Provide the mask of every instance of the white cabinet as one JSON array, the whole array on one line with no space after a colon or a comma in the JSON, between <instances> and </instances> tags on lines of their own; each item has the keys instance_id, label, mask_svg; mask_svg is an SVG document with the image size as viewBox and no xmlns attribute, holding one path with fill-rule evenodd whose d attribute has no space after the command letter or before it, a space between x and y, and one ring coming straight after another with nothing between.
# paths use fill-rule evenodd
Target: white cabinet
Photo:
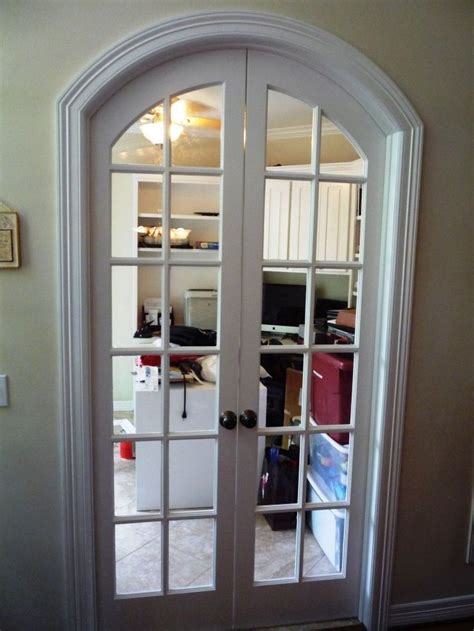
<instances>
[{"instance_id":1,"label":"white cabinet","mask_svg":"<svg viewBox=\"0 0 474 631\"><path fill-rule=\"evenodd\" d=\"M200 176L172 175L170 191L170 228L185 228L191 230L189 238L190 244L194 247L198 241L219 242L220 178L215 176ZM162 177L158 175L134 175L133 180L132 205L134 222L133 227L142 226L162 226ZM139 254L156 253L160 248L145 246L138 248ZM203 254L203 250L197 248L187 252L197 255Z\"/></svg>"},{"instance_id":2,"label":"white cabinet","mask_svg":"<svg viewBox=\"0 0 474 631\"><path fill-rule=\"evenodd\" d=\"M310 182L269 179L266 184L265 211L264 259L300 260L309 258L310 213L311 205L311 186ZM321 182L319 188L318 218L316 254L317 259L323 261L347 261L354 260L355 248L357 197L357 185L343 182Z\"/></svg>"},{"instance_id":3,"label":"white cabinet","mask_svg":"<svg viewBox=\"0 0 474 631\"><path fill-rule=\"evenodd\" d=\"M316 259L324 261L350 261L354 259L354 244L356 214L357 188L354 184L331 182L321 182L319 188L318 223L316 253Z\"/></svg>"},{"instance_id":4,"label":"white cabinet","mask_svg":"<svg viewBox=\"0 0 474 631\"><path fill-rule=\"evenodd\" d=\"M217 457L216 442L214 438L197 439L171 440L169 455L169 504L171 509L211 508L214 504L214 483ZM215 429L217 411L216 388L214 383L194 384L187 384L185 400L182 383L170 384L169 393L169 431L173 433L211 430ZM136 443L136 490L137 510L160 510L162 504L161 491L161 442L141 441ZM161 387L152 390L147 382L143 384L137 380L134 393L136 421L136 432L141 433L162 432L161 403ZM260 383L258 419L260 427L265 425L267 392L265 387ZM263 460L263 444L259 456L259 473ZM186 419L181 417L186 404Z\"/></svg>"}]
</instances>

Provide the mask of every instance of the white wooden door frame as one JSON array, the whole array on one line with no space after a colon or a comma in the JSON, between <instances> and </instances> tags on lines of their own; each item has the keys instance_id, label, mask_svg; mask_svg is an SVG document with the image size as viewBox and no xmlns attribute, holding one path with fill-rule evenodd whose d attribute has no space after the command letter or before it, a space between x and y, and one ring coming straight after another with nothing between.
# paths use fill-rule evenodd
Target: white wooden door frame
<instances>
[{"instance_id":1,"label":"white wooden door frame","mask_svg":"<svg viewBox=\"0 0 474 631\"><path fill-rule=\"evenodd\" d=\"M387 146L384 194L380 300L376 336L376 354L378 358L373 387L371 450L368 475L364 558L359 617L368 629L381 630L387 627L392 570L412 302L416 234L423 126L412 106L398 88L377 66L348 44L317 28L276 15L244 12L197 13L167 21L130 37L102 56L76 79L58 103L59 139L59 199L61 238L61 273L63 426L65 486L65 530L67 554L69 627L79 629L96 629L94 541L93 522L90 393L91 354L89 325L90 303L88 190L89 186L88 126L90 117L116 90L147 69L179 56L220 48L247 48L271 52L299 62L327 76L362 104L387 137Z\"/></svg>"}]
</instances>

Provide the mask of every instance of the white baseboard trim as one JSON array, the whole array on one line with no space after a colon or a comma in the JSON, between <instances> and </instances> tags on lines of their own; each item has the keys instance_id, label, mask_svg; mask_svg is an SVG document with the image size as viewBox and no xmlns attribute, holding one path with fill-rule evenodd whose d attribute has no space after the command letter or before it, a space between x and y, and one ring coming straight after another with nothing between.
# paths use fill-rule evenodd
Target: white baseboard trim
<instances>
[{"instance_id":1,"label":"white baseboard trim","mask_svg":"<svg viewBox=\"0 0 474 631\"><path fill-rule=\"evenodd\" d=\"M464 618L474 617L474 594L469 595L408 603L391 606L389 614L389 627L397 627L412 624L417 624L459 619Z\"/></svg>"},{"instance_id":2,"label":"white baseboard trim","mask_svg":"<svg viewBox=\"0 0 474 631\"><path fill-rule=\"evenodd\" d=\"M113 404L113 408L114 412L126 412L133 411L134 407L134 403L132 399L131 401L114 401Z\"/></svg>"}]
</instances>

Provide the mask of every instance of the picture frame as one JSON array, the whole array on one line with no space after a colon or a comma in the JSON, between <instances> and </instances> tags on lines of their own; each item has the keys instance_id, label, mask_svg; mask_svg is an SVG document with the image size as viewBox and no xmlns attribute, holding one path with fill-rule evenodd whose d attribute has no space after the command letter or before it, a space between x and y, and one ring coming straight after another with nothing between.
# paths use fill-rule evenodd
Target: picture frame
<instances>
[{"instance_id":1,"label":"picture frame","mask_svg":"<svg viewBox=\"0 0 474 631\"><path fill-rule=\"evenodd\" d=\"M9 208L4 204L0 202L0 268L9 269L20 267L20 256L19 223L18 213Z\"/></svg>"}]
</instances>

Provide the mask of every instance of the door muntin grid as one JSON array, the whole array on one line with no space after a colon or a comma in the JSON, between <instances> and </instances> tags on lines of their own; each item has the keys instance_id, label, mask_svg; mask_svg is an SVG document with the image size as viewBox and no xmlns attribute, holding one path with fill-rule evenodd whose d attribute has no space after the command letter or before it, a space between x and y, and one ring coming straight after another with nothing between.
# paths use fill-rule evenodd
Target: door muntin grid
<instances>
[{"instance_id":1,"label":"door muntin grid","mask_svg":"<svg viewBox=\"0 0 474 631\"><path fill-rule=\"evenodd\" d=\"M284 575L264 576L260 566L259 531L257 526L254 553L254 585L308 581L344 577L346 572L348 529L350 520L353 448L356 432L357 375L359 343L359 313L351 338L338 338L319 335L315 322L317 295L317 275L342 273L348 278L347 307L353 307L356 299L360 301L362 288L363 214L362 203L365 199L366 163L344 134L315 106L312 114L311 141L305 136L305 149L312 147L311 160L301 160L302 167L281 166L269 168L270 134L267 130L267 155L265 173L265 218L262 258L262 282L285 283L284 274L293 278L293 283L305 289L304 294L289 287L288 295L297 303L304 302L304 315L297 335L290 326L295 324L287 313L286 327L284 318L269 329L268 322L262 323L262 335L266 336L260 350L262 363L279 357L294 361L295 351L300 357L301 385L297 424L287 428L284 417L275 427L274 420L260 423L257 432L257 475L260 479L258 500L255 510L257 520L264 516L270 524L292 516L295 523L294 567ZM344 421L330 415L315 423L312 396L313 358L333 356L351 365L351 383L349 417L345 411ZM335 181L352 205L350 219L348 212L347 245L341 257L333 247L330 260L321 244L320 232L323 226L318 212L327 212L326 223L331 219L331 209L321 207L322 195L327 194L323 187ZM292 441L299 443L298 474L292 502L279 502L277 493L272 506L261 501L262 485L280 458L290 455L286 449ZM311 543L305 535L307 519L315 530L329 520L335 522L339 531L338 541L340 549L328 552L333 560L323 572L311 571L306 553ZM311 476L311 466L306 464L315 455L323 459L330 449L341 458L344 486L339 485L337 494L324 493ZM328 143L322 141L329 125L338 141L356 162L354 174L345 178L334 165L321 165L321 148L328 163ZM278 219L280 244L271 243L267 227L271 213ZM292 210L294 220L305 227L302 240L292 247ZM267 89L267 122L272 119L271 105L275 102L275 90ZM273 457L268 455L276 440L280 450L280 457L273 453L274 465L267 463ZM340 447L330 436L345 439L348 448ZM262 314L265 319L265 292L263 292ZM284 336L282 345L277 344L279 334ZM305 209L301 203L302 190L305 196ZM285 416L289 415L285 398ZM296 196L292 196L292 188L296 188ZM269 197L273 192L276 204ZM261 455L265 444L265 456ZM288 397L288 376L286 385Z\"/></svg>"},{"instance_id":2,"label":"door muntin grid","mask_svg":"<svg viewBox=\"0 0 474 631\"><path fill-rule=\"evenodd\" d=\"M111 360L115 365L113 384L119 388L124 364L129 368L135 358L134 379L135 417L122 434L111 436L111 444L120 455L130 449L136 456L137 495L134 510L118 505L119 485L115 477L115 509L113 518L115 537L116 598L121 598L216 589L216 521L218 505L217 468L219 454L218 409L220 402L220 324L222 222L223 195L221 186L223 146L219 123L218 137L211 140L217 147L217 164L188 166L190 153L181 152L180 162L188 163L183 168L171 157L179 155L172 127L173 98L167 97L159 103L165 135L162 147L151 146L144 153L140 145L136 151L126 152L127 142L120 138L112 148L111 185L112 244L111 273L112 295L110 312L112 316ZM170 333L175 314L171 311L174 286L200 272L202 283L216 302L215 317L216 339L205 346L175 348ZM174 419L175 397L172 365L195 355L215 358L216 385L203 386L209 400L208 414L214 420L188 425L186 429ZM154 536L150 554L156 565L149 585L144 585L138 569L131 586L124 583L123 561L124 535L127 527L137 539L147 528ZM182 536L187 524L199 532L201 524L206 526L206 545L210 552L202 562L204 579L187 584L176 573L176 565L183 557ZM174 224L178 221L185 223L187 229L205 221L213 223L213 240L221 247L197 252L174 247ZM203 214L176 214L176 201L190 182L196 190L201 185L206 188L205 200L213 194L212 209L203 208ZM131 187L132 199L141 199L144 206L124 218L113 203L123 194L124 185ZM204 483L183 499L180 487L193 485L193 466L207 467ZM133 315L135 293L140 304L149 293L160 302L151 310ZM159 329L159 338L133 337L133 329L142 332L151 324L155 332ZM195 384L187 384L187 407L200 398ZM144 243L137 229L142 222L148 222L148 237L159 236L159 244L150 238ZM114 225L128 221L126 243L121 243ZM179 304L178 319L184 323L184 304ZM138 131L136 122L128 128L123 136ZM127 288L132 290L131 304L125 304ZM156 489L145 479L155 474ZM147 164L146 173L137 171L137 164ZM174 477L178 475L187 479L178 486ZM213 98L221 86L212 86ZM184 408L182 424L186 424L187 415ZM151 230L159 223L160 230ZM122 312L128 313L123 322Z\"/></svg>"}]
</instances>

